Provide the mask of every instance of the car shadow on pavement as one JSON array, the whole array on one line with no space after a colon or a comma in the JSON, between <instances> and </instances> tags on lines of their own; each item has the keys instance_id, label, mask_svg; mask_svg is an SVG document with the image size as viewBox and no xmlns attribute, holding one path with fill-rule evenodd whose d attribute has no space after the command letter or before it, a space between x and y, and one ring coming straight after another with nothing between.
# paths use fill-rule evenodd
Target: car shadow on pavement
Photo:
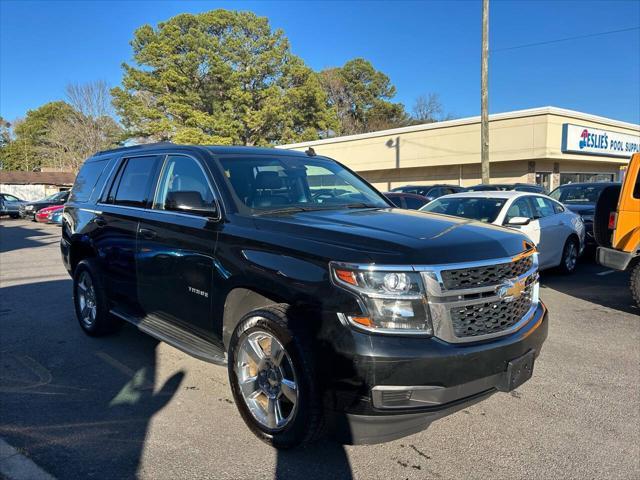
<instances>
[{"instance_id":1,"label":"car shadow on pavement","mask_svg":"<svg viewBox=\"0 0 640 480\"><path fill-rule=\"evenodd\" d=\"M48 237L53 234L59 235L59 229L50 231L32 228L26 228L17 224L20 221L2 221L0 224L0 253L8 252L17 249L24 249L42 246L49 243L46 239L37 237ZM59 238L54 241L58 242Z\"/></svg>"},{"instance_id":2,"label":"car shadow on pavement","mask_svg":"<svg viewBox=\"0 0 640 480\"><path fill-rule=\"evenodd\" d=\"M541 277L541 288L549 288L569 296L597 305L627 313L640 315L640 309L635 305L629 289L629 272L613 272L597 264L594 258L585 254L580 260L574 273L570 275L565 275L553 269L542 272Z\"/></svg>"},{"instance_id":3,"label":"car shadow on pavement","mask_svg":"<svg viewBox=\"0 0 640 480\"><path fill-rule=\"evenodd\" d=\"M150 420L170 401L180 386L184 374L181 370L156 387L156 349L158 341L127 325L114 335L97 339L88 337L81 331L72 313L71 280L58 280L2 288L0 304L0 411L0 435L54 476L61 478L136 478Z\"/></svg>"},{"instance_id":4,"label":"car shadow on pavement","mask_svg":"<svg viewBox=\"0 0 640 480\"><path fill-rule=\"evenodd\" d=\"M290 450L278 451L276 468L274 480L296 480L300 479L309 480L321 479L342 480L349 480L353 478L350 464L344 446L336 442L330 441L324 441L307 447Z\"/></svg>"}]
</instances>

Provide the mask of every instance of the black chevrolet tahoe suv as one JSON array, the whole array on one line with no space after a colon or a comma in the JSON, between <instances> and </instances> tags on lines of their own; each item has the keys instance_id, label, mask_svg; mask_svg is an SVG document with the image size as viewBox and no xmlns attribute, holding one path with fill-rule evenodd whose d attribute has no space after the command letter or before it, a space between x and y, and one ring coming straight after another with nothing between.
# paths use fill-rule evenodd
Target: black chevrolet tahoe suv
<instances>
[{"instance_id":1,"label":"black chevrolet tahoe suv","mask_svg":"<svg viewBox=\"0 0 640 480\"><path fill-rule=\"evenodd\" d=\"M528 238L517 232L461 218L397 209L366 181L336 161L308 152L242 147L195 147L164 143L124 148L98 153L83 164L64 210L61 248L64 264L73 278L73 296L79 324L92 337L114 331L123 321L201 360L227 365L234 400L246 424L259 438L280 449L307 443L326 433L345 443L379 443L420 431L435 420L499 392L512 390L531 377L534 362L548 333L547 311L538 297L537 253Z\"/></svg>"}]
</instances>

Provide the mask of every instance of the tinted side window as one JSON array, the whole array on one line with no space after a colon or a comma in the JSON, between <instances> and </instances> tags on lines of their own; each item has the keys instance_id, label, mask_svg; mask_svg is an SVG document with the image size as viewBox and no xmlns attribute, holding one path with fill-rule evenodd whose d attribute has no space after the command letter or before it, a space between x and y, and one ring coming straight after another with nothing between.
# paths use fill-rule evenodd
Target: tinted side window
<instances>
[{"instance_id":1,"label":"tinted side window","mask_svg":"<svg viewBox=\"0 0 640 480\"><path fill-rule=\"evenodd\" d=\"M514 189L517 191L529 192L534 193L539 193L540 191L540 189L535 187L529 186L518 186Z\"/></svg>"},{"instance_id":2,"label":"tinted side window","mask_svg":"<svg viewBox=\"0 0 640 480\"><path fill-rule=\"evenodd\" d=\"M105 160L85 162L77 176L70 195L69 200L75 202L86 202L88 201L95 186L104 169L108 162L108 159L103 159Z\"/></svg>"},{"instance_id":3,"label":"tinted side window","mask_svg":"<svg viewBox=\"0 0 640 480\"><path fill-rule=\"evenodd\" d=\"M637 171L637 175L634 189L633 196L634 198L639 199L640 199L640 171Z\"/></svg>"},{"instance_id":4,"label":"tinted side window","mask_svg":"<svg viewBox=\"0 0 640 480\"><path fill-rule=\"evenodd\" d=\"M556 213L554 209L553 205L551 201L545 198L535 196L537 197L531 197L531 201L533 206L535 218L540 218L552 215Z\"/></svg>"},{"instance_id":5,"label":"tinted side window","mask_svg":"<svg viewBox=\"0 0 640 480\"><path fill-rule=\"evenodd\" d=\"M411 197L409 197L405 199L407 208L410 209L416 210L420 208L428 202L422 200Z\"/></svg>"},{"instance_id":6,"label":"tinted side window","mask_svg":"<svg viewBox=\"0 0 640 480\"><path fill-rule=\"evenodd\" d=\"M158 209L175 210L177 206L182 206L184 210L192 209L200 211L207 211L216 209L214 195L203 171L193 158L180 155L167 157L163 168L154 201L153 208Z\"/></svg>"},{"instance_id":7,"label":"tinted side window","mask_svg":"<svg viewBox=\"0 0 640 480\"><path fill-rule=\"evenodd\" d=\"M118 182L113 184L112 190L116 194L110 194L114 204L138 207L144 207L148 198L148 193L150 180L153 176L155 164L158 157L135 157L127 159L125 164L121 166Z\"/></svg>"},{"instance_id":8,"label":"tinted side window","mask_svg":"<svg viewBox=\"0 0 640 480\"><path fill-rule=\"evenodd\" d=\"M428 191L426 190L422 193L424 196L428 196L433 198L437 198L443 195L442 189L440 187L436 187L429 190Z\"/></svg>"},{"instance_id":9,"label":"tinted side window","mask_svg":"<svg viewBox=\"0 0 640 480\"><path fill-rule=\"evenodd\" d=\"M402 204L402 197L396 196L391 196L387 198L397 207L400 208L404 208Z\"/></svg>"}]
</instances>

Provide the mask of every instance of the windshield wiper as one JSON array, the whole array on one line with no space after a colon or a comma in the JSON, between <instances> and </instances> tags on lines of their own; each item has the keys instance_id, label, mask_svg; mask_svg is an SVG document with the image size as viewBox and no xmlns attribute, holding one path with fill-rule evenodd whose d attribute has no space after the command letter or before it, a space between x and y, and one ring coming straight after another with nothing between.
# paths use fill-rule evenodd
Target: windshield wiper
<instances>
[{"instance_id":1,"label":"windshield wiper","mask_svg":"<svg viewBox=\"0 0 640 480\"><path fill-rule=\"evenodd\" d=\"M359 203L353 203L341 205L338 205L339 207L344 208L383 208L383 207L375 205L373 205L361 202L357 202Z\"/></svg>"},{"instance_id":2,"label":"windshield wiper","mask_svg":"<svg viewBox=\"0 0 640 480\"><path fill-rule=\"evenodd\" d=\"M260 216L264 215L285 213L306 212L314 211L331 210L347 208L351 209L354 208L382 208L379 206L363 203L352 203L348 204L336 204L320 205L312 207L307 207L295 206L277 209L266 210L254 213L254 215Z\"/></svg>"},{"instance_id":3,"label":"windshield wiper","mask_svg":"<svg viewBox=\"0 0 640 480\"><path fill-rule=\"evenodd\" d=\"M299 207L289 207L277 209L273 209L260 211L255 213L255 215L259 216L271 214L289 213L309 211L313 209L303 207Z\"/></svg>"}]
</instances>

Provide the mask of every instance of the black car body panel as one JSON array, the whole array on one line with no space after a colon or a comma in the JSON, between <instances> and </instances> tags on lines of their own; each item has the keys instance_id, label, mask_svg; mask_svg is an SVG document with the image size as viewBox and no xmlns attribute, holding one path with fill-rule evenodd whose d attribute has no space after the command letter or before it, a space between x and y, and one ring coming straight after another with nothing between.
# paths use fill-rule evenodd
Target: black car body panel
<instances>
[{"instance_id":1,"label":"black car body panel","mask_svg":"<svg viewBox=\"0 0 640 480\"><path fill-rule=\"evenodd\" d=\"M432 185L407 185L400 187L393 188L389 193L406 193L419 195L427 199L427 201L431 201L444 195L459 193L467 190L463 187L458 185L444 184L436 184Z\"/></svg>"},{"instance_id":2,"label":"black car body panel","mask_svg":"<svg viewBox=\"0 0 640 480\"><path fill-rule=\"evenodd\" d=\"M487 340L453 344L433 336L384 335L363 331L346 322L343 314L363 312L362 300L346 289L337 287L330 271L329 262L376 266L397 266L410 270L413 266L486 263L496 259L515 261L532 247L524 235L504 228L458 218L393 208L381 195L377 208L353 206L309 211L284 210L247 214L237 201L218 160L226 156L285 156L293 161L309 158L301 152L235 147L189 147L163 144L101 152L86 162L103 162L91 179L76 185L64 209L61 245L63 261L71 275L79 261L90 256L99 264L111 304L143 315L154 315L189 329L200 337L226 346L241 316L257 308L285 302L299 313L314 340L316 355L325 360L317 370L325 404L336 432L350 431L345 441L355 443L385 441L419 428L460 405L500 389L510 361L531 351L538 355L548 330L547 311L541 303L515 332ZM156 182L164 173L168 159L183 155L199 163L216 198L216 211L207 216L154 209ZM373 387L430 385L440 387L446 403L390 409L374 406ZM110 199L129 160L143 156L159 157L136 205L117 205ZM382 426L373 418L398 418ZM482 389L475 382L483 380Z\"/></svg>"},{"instance_id":3,"label":"black car body panel","mask_svg":"<svg viewBox=\"0 0 640 480\"><path fill-rule=\"evenodd\" d=\"M576 183L561 185L549 194L553 198L560 202L568 209L579 215L582 219L585 226L585 245L591 247L595 247L597 243L595 240L593 226L596 205L600 193L605 187L612 186L620 186L619 182L588 182L584 183ZM591 188L595 190L592 195L584 201L578 202L564 201L561 197L561 191L565 188Z\"/></svg>"}]
</instances>

